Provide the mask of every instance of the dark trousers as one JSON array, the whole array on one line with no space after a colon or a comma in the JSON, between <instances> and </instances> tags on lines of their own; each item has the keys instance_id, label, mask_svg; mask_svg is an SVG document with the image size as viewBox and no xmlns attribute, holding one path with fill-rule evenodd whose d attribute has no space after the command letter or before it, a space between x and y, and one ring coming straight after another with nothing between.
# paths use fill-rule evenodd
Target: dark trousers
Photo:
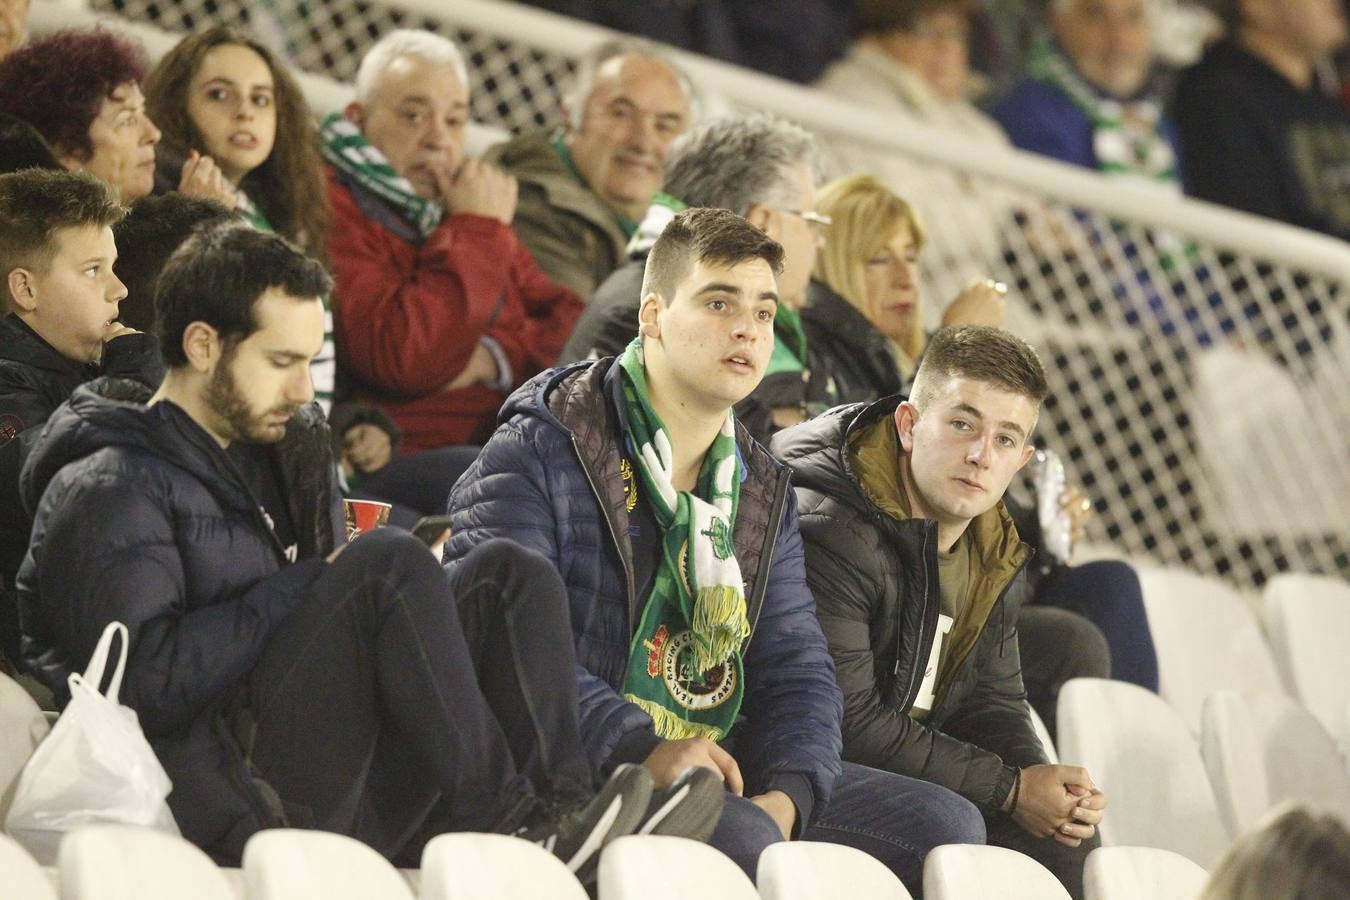
<instances>
[{"instance_id":1,"label":"dark trousers","mask_svg":"<svg viewBox=\"0 0 1350 900\"><path fill-rule=\"evenodd\" d=\"M395 457L379 470L356 478L354 495L386 502L413 510L419 516L446 514L449 493L455 482L476 459L481 448L476 446L452 446Z\"/></svg>"},{"instance_id":2,"label":"dark trousers","mask_svg":"<svg viewBox=\"0 0 1350 900\"><path fill-rule=\"evenodd\" d=\"M1052 872L1064 886L1074 900L1083 900L1083 869L1087 854L1101 845L1100 835L1096 834L1075 848L1062 845L1052 837L1037 838L1027 832L1008 815L995 812L985 812L985 819L988 844L1014 850L1031 857Z\"/></svg>"},{"instance_id":3,"label":"dark trousers","mask_svg":"<svg viewBox=\"0 0 1350 900\"><path fill-rule=\"evenodd\" d=\"M1142 597L1142 590L1136 573L1129 564L1118 560L1101 560L1074 566L1058 566L1037 590L1036 603L1071 610L1091 620L1103 634L1110 648L1111 660L1111 677L1138 685L1154 692L1158 690L1158 665Z\"/></svg>"},{"instance_id":4,"label":"dark trousers","mask_svg":"<svg viewBox=\"0 0 1350 900\"><path fill-rule=\"evenodd\" d=\"M1022 608L1018 620L1018 639L1024 685L1028 700L1044 722L1052 738L1057 736L1057 700L1059 691L1068 680L1080 677L1111 678L1112 662L1107 642L1096 626L1084 616L1068 610L1039 605L1027 605Z\"/></svg>"},{"instance_id":5,"label":"dark trousers","mask_svg":"<svg viewBox=\"0 0 1350 900\"><path fill-rule=\"evenodd\" d=\"M308 596L272 637L248 684L256 731L252 759L258 774L277 791L291 825L329 830L359 838L393 860L415 860L427 838L443 830L492 830L536 792L568 794L591 789L594 781L579 738L574 666L563 584L546 559L507 540L494 540L477 547L449 577L420 541L396 529L379 529L358 537L320 576Z\"/></svg>"}]
</instances>

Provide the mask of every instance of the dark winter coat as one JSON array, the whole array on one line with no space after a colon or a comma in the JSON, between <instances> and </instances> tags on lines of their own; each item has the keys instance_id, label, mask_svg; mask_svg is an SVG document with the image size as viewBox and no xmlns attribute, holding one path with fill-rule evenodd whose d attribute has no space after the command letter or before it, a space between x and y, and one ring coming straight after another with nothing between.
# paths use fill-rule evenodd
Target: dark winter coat
<instances>
[{"instance_id":1,"label":"dark winter coat","mask_svg":"<svg viewBox=\"0 0 1350 900\"><path fill-rule=\"evenodd\" d=\"M223 861L237 863L245 840L257 829L280 824L275 808L253 778L226 714L278 624L299 604L319 574L342 528L333 485L333 462L329 432L317 404L297 411L276 453L298 545L298 561L290 565L257 497L222 447L177 405L165 401L152 406L106 399L98 382L81 388L55 414L24 468L22 488L25 501L36 506L32 543L18 578L25 664L62 697L68 672L83 668L108 621L126 623L131 645L120 700L137 712L144 731L174 785L168 802L185 837Z\"/></svg>"},{"instance_id":2,"label":"dark winter coat","mask_svg":"<svg viewBox=\"0 0 1350 900\"><path fill-rule=\"evenodd\" d=\"M937 522L896 516L882 509L865 493L850 460L849 439L870 428L884 426L903 398L895 396L872 403L843 406L777 435L772 449L794 471L807 555L808 582L814 594L845 698L844 759L941 784L986 809L999 808L1009 794L1018 768L1047 761L1028 717L1015 622L1026 592L1022 572L1031 551L1021 543L1002 502L970 523L983 590L971 605L988 609L977 637L944 686L940 684L931 711L922 723L909 717L929 659L941 602L938 587Z\"/></svg>"},{"instance_id":3,"label":"dark winter coat","mask_svg":"<svg viewBox=\"0 0 1350 900\"><path fill-rule=\"evenodd\" d=\"M839 403L867 402L901 392L903 385L899 366L887 338L852 304L819 281L811 281L807 304L802 310L802 320L814 366L833 377Z\"/></svg>"},{"instance_id":4,"label":"dark winter coat","mask_svg":"<svg viewBox=\"0 0 1350 900\"><path fill-rule=\"evenodd\" d=\"M19 479L23 464L52 412L81 385L103 374L135 379L153 390L162 379L164 371L153 336L139 333L120 336L105 345L101 365L82 363L67 359L14 314L0 318L0 512L0 618L0 654L17 663L19 638L13 583L27 549L31 525L31 509L25 509L19 494Z\"/></svg>"},{"instance_id":5,"label":"dark winter coat","mask_svg":"<svg viewBox=\"0 0 1350 900\"><path fill-rule=\"evenodd\" d=\"M450 494L454 533L445 553L450 564L486 539L504 536L545 555L557 566L567 589L577 659L582 736L594 765L602 771L622 761L642 761L659 742L648 713L620 696L643 599L636 596L633 554L620 460L625 441L611 397L618 366L608 359L546 371L520 388L503 407L499 429ZM801 542L788 471L738 428L738 449L745 466L733 539L745 586L752 633L743 649L746 686L740 719L729 737L746 781L746 795L780 789L793 798L803 822L828 799L839 770L841 704L830 658L805 579Z\"/></svg>"}]
</instances>

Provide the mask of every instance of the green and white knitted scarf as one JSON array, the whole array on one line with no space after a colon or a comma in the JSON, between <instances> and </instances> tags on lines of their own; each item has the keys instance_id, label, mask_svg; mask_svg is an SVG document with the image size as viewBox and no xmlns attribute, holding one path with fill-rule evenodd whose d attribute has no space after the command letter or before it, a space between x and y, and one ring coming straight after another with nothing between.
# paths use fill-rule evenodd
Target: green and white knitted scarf
<instances>
[{"instance_id":1,"label":"green and white knitted scarf","mask_svg":"<svg viewBox=\"0 0 1350 900\"><path fill-rule=\"evenodd\" d=\"M1051 41L1043 40L1034 49L1027 69L1031 78L1060 88L1093 123L1093 145L1099 168L1104 173L1136 177L1181 192L1176 156L1171 145L1161 130L1161 109L1157 103L1147 98L1125 102L1102 96L1083 79Z\"/></svg>"},{"instance_id":2,"label":"green and white knitted scarf","mask_svg":"<svg viewBox=\"0 0 1350 900\"><path fill-rule=\"evenodd\" d=\"M418 196L408 180L396 172L382 152L368 142L355 125L343 116L335 113L329 116L321 125L322 155L333 166L390 204L414 225L423 237L430 235L440 223L445 209L440 203Z\"/></svg>"},{"instance_id":3,"label":"green and white knitted scarf","mask_svg":"<svg viewBox=\"0 0 1350 900\"><path fill-rule=\"evenodd\" d=\"M640 485L662 531L662 557L631 646L623 696L652 715L657 735L668 740L698 737L720 740L730 733L745 693L741 647L750 632L740 570L732 539L739 497L740 466L735 444L734 419L730 411L706 455L693 492L675 490L673 483L673 451L670 437L650 403L640 337L629 344L619 361L629 436L637 451L634 463Z\"/></svg>"}]
</instances>

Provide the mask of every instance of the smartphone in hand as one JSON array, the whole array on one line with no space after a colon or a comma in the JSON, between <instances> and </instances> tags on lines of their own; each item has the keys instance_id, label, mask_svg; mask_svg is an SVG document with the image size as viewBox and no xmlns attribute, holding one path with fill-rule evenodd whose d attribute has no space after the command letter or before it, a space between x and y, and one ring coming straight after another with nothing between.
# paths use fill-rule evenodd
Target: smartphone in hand
<instances>
[{"instance_id":1,"label":"smartphone in hand","mask_svg":"<svg viewBox=\"0 0 1350 900\"><path fill-rule=\"evenodd\" d=\"M452 521L452 515L446 514L423 517L417 521L412 530L413 535L429 546L434 544L451 529Z\"/></svg>"}]
</instances>

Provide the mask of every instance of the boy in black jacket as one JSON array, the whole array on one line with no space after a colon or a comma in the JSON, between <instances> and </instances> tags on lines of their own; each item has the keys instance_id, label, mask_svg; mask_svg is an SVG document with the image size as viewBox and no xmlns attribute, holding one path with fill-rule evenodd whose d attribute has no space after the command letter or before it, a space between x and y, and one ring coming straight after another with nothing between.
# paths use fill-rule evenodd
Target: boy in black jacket
<instances>
[{"instance_id":1,"label":"boy in black jacket","mask_svg":"<svg viewBox=\"0 0 1350 900\"><path fill-rule=\"evenodd\" d=\"M21 467L48 416L81 384L103 373L132 378L154 389L164 374L151 337L119 323L119 304L127 292L111 268L117 255L112 229L125 212L112 190L92 177L55 170L29 169L0 176L0 273L5 277L0 299L0 355L0 537L0 657L17 660L18 631L14 615L13 580L28 544L31 519L19 502L18 483Z\"/></svg>"}]
</instances>

